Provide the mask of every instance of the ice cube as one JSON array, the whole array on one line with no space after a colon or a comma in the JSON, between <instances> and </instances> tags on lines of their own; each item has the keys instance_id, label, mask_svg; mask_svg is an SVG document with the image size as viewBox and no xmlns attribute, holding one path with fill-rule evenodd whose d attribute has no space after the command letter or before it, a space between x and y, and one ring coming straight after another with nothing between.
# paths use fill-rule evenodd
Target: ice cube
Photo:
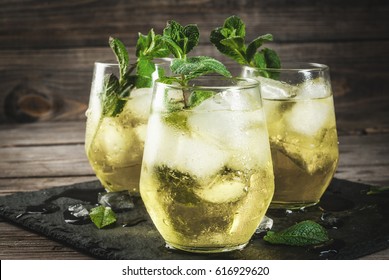
<instances>
[{"instance_id":1,"label":"ice cube","mask_svg":"<svg viewBox=\"0 0 389 280\"><path fill-rule=\"evenodd\" d=\"M210 98L204 100L197 106L192 109L195 111L207 111L230 110L242 110L246 111L251 110L255 110L262 107L261 102L260 96L258 91L254 89L250 90L249 89L245 90L244 95L242 92L232 88L225 91L220 92L216 94Z\"/></svg>"},{"instance_id":2,"label":"ice cube","mask_svg":"<svg viewBox=\"0 0 389 280\"><path fill-rule=\"evenodd\" d=\"M159 115L151 115L149 122L147 134L148 134L144 155L144 159L148 164L165 165L173 169L189 173L190 175L202 177L210 175L219 171L223 166L228 156L222 149L190 132L177 129L163 121Z\"/></svg>"},{"instance_id":3,"label":"ice cube","mask_svg":"<svg viewBox=\"0 0 389 280\"><path fill-rule=\"evenodd\" d=\"M134 127L135 134L136 134L140 142L143 143L145 142L147 133L147 124L141 124Z\"/></svg>"},{"instance_id":4,"label":"ice cube","mask_svg":"<svg viewBox=\"0 0 389 280\"><path fill-rule=\"evenodd\" d=\"M270 218L266 216L265 215L257 228L255 232L256 234L260 234L269 230L273 227L273 219Z\"/></svg>"},{"instance_id":5,"label":"ice cube","mask_svg":"<svg viewBox=\"0 0 389 280\"><path fill-rule=\"evenodd\" d=\"M315 99L311 100L299 100L289 111L285 113L285 119L289 128L294 131L301 134L309 136L314 136L319 133L319 131L323 129L330 118L332 112L332 107L328 101L319 99Z\"/></svg>"},{"instance_id":6,"label":"ice cube","mask_svg":"<svg viewBox=\"0 0 389 280\"><path fill-rule=\"evenodd\" d=\"M250 154L250 149L258 150L269 146L267 137L267 133L265 124L264 115L262 109L250 112L234 111L219 111L208 113L194 113L188 117L187 124L191 132L196 134L200 137L211 143L221 146L224 150L232 152L236 157L238 153L241 157ZM265 145L262 145L262 134L265 134ZM259 152L254 154L261 154Z\"/></svg>"},{"instance_id":7,"label":"ice cube","mask_svg":"<svg viewBox=\"0 0 389 280\"><path fill-rule=\"evenodd\" d=\"M91 146L94 151L97 155L101 154L107 161L107 165L124 166L138 158L140 154L133 151L137 151L140 144L136 136L132 127L126 126L121 123L118 118L105 117L102 122L94 140Z\"/></svg>"},{"instance_id":8,"label":"ice cube","mask_svg":"<svg viewBox=\"0 0 389 280\"><path fill-rule=\"evenodd\" d=\"M172 127L165 122L160 115L152 114L149 119L147 130L147 134L148 136L145 143L145 147L143 156L143 160L149 165L160 165L174 161L174 153L177 143L177 130Z\"/></svg>"},{"instance_id":9,"label":"ice cube","mask_svg":"<svg viewBox=\"0 0 389 280\"><path fill-rule=\"evenodd\" d=\"M129 114L143 120L147 120L148 116L149 116L151 100L152 96L152 89L150 88L142 88L138 89L132 89L130 97L126 103L125 107L122 114L125 113Z\"/></svg>"},{"instance_id":10,"label":"ice cube","mask_svg":"<svg viewBox=\"0 0 389 280\"><path fill-rule=\"evenodd\" d=\"M223 181L221 177L217 177L215 181L210 185L200 189L195 190L196 194L203 200L213 203L221 203L236 202L247 194L247 187L244 183L237 181Z\"/></svg>"},{"instance_id":11,"label":"ice cube","mask_svg":"<svg viewBox=\"0 0 389 280\"><path fill-rule=\"evenodd\" d=\"M299 99L302 98L311 98L309 99L318 98L324 98L330 96L331 96L332 92L331 87L328 81L323 78L316 78L318 79L310 80L306 81L300 85L300 89L298 95L295 97Z\"/></svg>"},{"instance_id":12,"label":"ice cube","mask_svg":"<svg viewBox=\"0 0 389 280\"><path fill-rule=\"evenodd\" d=\"M128 192L129 191L122 191L118 192L98 193L98 203L106 207L110 207L115 211L121 211L130 209L134 208L134 203L131 196Z\"/></svg>"},{"instance_id":13,"label":"ice cube","mask_svg":"<svg viewBox=\"0 0 389 280\"><path fill-rule=\"evenodd\" d=\"M280 81L268 78L264 78L259 76L255 78L260 81L261 95L262 97L268 99L284 99L291 98L297 95L299 88L296 86L288 84L285 82Z\"/></svg>"},{"instance_id":14,"label":"ice cube","mask_svg":"<svg viewBox=\"0 0 389 280\"><path fill-rule=\"evenodd\" d=\"M228 158L228 154L222 149L210 142L205 141L199 137L191 137L187 135L180 135L178 139L176 148L175 149L175 157L173 163L173 167L183 172L187 172L199 178L211 176L223 168Z\"/></svg>"}]
</instances>

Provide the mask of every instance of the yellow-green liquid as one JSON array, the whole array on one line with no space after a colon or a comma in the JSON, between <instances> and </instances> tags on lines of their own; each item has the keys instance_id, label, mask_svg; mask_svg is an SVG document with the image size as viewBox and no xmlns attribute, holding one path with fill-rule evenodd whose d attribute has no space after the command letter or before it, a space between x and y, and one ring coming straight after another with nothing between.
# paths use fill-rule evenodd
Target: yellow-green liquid
<instances>
[{"instance_id":1,"label":"yellow-green liquid","mask_svg":"<svg viewBox=\"0 0 389 280\"><path fill-rule=\"evenodd\" d=\"M215 131L208 131L191 124L191 117L202 121L202 113L194 114L179 112L185 117L178 121L179 115L174 116L177 126L168 123L171 116L165 115L155 115L150 118L149 123L148 137L159 140L146 143L141 180L141 196L154 223L168 245L183 250L197 252L218 252L241 248L246 245L265 214L272 198L274 190L274 178L267 132L263 121L253 121L242 130L236 122L231 121L227 127L231 134L237 133L241 135L235 143L225 134L226 145L217 141ZM205 118L214 120L224 114L233 120L237 120L245 114L262 115L262 111L245 113L239 112L220 112L203 114Z\"/></svg>"},{"instance_id":2,"label":"yellow-green liquid","mask_svg":"<svg viewBox=\"0 0 389 280\"><path fill-rule=\"evenodd\" d=\"M114 117L102 117L98 109L90 108L87 113L86 139L85 144L86 153L90 163L96 175L107 191L111 192L124 191L128 191L133 194L139 193L139 182L143 152L147 126L148 111L146 110L137 114L130 108L136 104L131 104L132 100L130 98L121 113ZM148 102L144 107L148 108Z\"/></svg>"},{"instance_id":3,"label":"yellow-green liquid","mask_svg":"<svg viewBox=\"0 0 389 280\"><path fill-rule=\"evenodd\" d=\"M338 163L338 143L333 102L333 98L330 96L325 98L309 99L275 100L265 99L263 103L266 114L275 178L275 192L271 207L296 208L317 204L332 178Z\"/></svg>"}]
</instances>

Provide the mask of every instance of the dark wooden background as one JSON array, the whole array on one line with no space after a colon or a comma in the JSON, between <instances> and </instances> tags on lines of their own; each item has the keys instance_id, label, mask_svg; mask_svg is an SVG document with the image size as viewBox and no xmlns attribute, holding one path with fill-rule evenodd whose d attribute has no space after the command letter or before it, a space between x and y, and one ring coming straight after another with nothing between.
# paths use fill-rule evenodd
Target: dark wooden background
<instances>
[{"instance_id":1,"label":"dark wooden background","mask_svg":"<svg viewBox=\"0 0 389 280\"><path fill-rule=\"evenodd\" d=\"M168 19L174 19L183 24L198 23L201 33L201 42L196 52L214 56L222 60L230 67L236 66L227 58L221 57L208 40L210 31L223 23L224 19L233 14L240 16L247 24L247 39L251 40L258 34L273 33L275 40L271 46L278 51L283 61L306 61L323 63L330 66L336 105L339 134L375 133L389 130L389 0L331 0L327 1L307 0L294 1L282 0L261 0L223 1L201 0L182 1L176 0L109 1L73 0L63 1L1 0L0 8L0 123L83 120L89 96L90 84L94 61L114 59L106 42L111 34L123 40L133 55L138 32L147 33L151 27L160 34Z\"/></svg>"},{"instance_id":2,"label":"dark wooden background","mask_svg":"<svg viewBox=\"0 0 389 280\"><path fill-rule=\"evenodd\" d=\"M132 55L139 31L145 35L151 27L160 34L169 19L174 19L183 24L197 23L201 32L201 42L195 53L213 56L223 61L233 70L237 67L231 60L220 55L207 39L212 28L223 25L224 19L233 14L240 16L247 24L247 41L261 34L273 33L275 40L270 46L278 51L283 61L299 61L324 63L330 66L340 141L340 163L336 174L338 178L378 185L389 185L389 0L226 0L222 1L208 0L114 0L110 1L82 0L53 1L31 0L0 0L0 196L23 191L30 191L96 179L84 153L85 112L88 102L94 61L115 59L107 44L109 36L119 37L128 47ZM0 217L0 259L81 259L90 257L69 247L13 225ZM389 259L389 249L365 257L373 259Z\"/></svg>"}]
</instances>

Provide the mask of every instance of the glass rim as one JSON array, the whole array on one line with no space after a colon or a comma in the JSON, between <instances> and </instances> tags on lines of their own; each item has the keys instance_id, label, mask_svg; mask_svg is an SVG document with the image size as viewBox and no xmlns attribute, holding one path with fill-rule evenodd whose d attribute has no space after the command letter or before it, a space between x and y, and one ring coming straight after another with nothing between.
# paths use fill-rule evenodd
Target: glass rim
<instances>
[{"instance_id":1,"label":"glass rim","mask_svg":"<svg viewBox=\"0 0 389 280\"><path fill-rule=\"evenodd\" d=\"M329 70L329 66L325 64L312 62L300 62L296 61L298 62L285 62L283 67L283 64L281 64L281 68L261 68L250 66L244 65L243 68L252 69L252 70L261 71L283 72L318 72L327 71Z\"/></svg>"},{"instance_id":2,"label":"glass rim","mask_svg":"<svg viewBox=\"0 0 389 280\"><path fill-rule=\"evenodd\" d=\"M202 76L192 79L195 80L205 80L209 81L210 79L215 80L233 81L240 82L245 82L245 84L235 84L215 86L211 85L191 85L169 84L165 83L158 78L155 82L155 86L159 85L173 89L182 90L189 89L194 90L192 89L211 90L239 90L250 89L258 87L258 89L260 85L259 81L253 78L239 77L227 77L219 75L206 75Z\"/></svg>"}]
</instances>

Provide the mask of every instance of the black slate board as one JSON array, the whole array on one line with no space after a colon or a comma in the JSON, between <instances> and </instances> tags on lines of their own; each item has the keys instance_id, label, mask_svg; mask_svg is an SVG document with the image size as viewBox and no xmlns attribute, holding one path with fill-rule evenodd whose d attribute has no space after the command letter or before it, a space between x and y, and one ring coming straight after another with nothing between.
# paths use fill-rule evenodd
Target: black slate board
<instances>
[{"instance_id":1,"label":"black slate board","mask_svg":"<svg viewBox=\"0 0 389 280\"><path fill-rule=\"evenodd\" d=\"M136 208L118 214L118 222L113 226L99 230L91 223L78 225L65 223L63 214L68 207L77 203L92 203L103 190L99 182L95 181L48 189L42 191L18 193L0 198L0 215L7 220L88 253L93 256L100 259L279 259L354 259L389 247L389 196L388 192L372 195L366 194L372 186L334 178L319 204L302 211L269 210L267 215L274 220L273 230L277 231L304 220L314 220L327 228L330 236L333 240L330 244L317 247L296 247L277 245L271 245L262 240L262 235L255 235L245 249L229 253L215 254L194 254L166 249L163 240L152 223L140 198L135 199ZM38 208L49 200L56 208L48 209L46 213L32 213L34 208ZM122 227L120 224L129 220L135 225L130 227Z\"/></svg>"}]
</instances>

